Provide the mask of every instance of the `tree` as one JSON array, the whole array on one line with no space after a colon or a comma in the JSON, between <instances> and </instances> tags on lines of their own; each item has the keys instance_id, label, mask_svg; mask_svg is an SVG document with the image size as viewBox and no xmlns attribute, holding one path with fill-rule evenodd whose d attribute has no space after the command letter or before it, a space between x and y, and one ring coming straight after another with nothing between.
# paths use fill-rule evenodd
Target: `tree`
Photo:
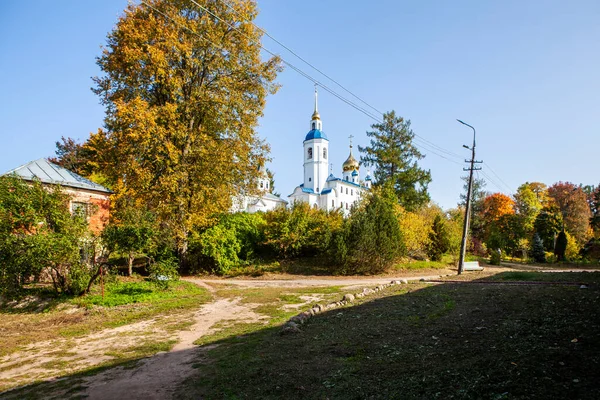
<instances>
[{"instance_id":1,"label":"tree","mask_svg":"<svg viewBox=\"0 0 600 400\"><path fill-rule=\"evenodd\" d=\"M555 203L562 215L565 230L575 237L581 247L590 237L590 221L591 215L589 206L587 201L587 197L581 186L577 186L569 182L558 182L548 188L548 196L553 199Z\"/></svg>"},{"instance_id":2,"label":"tree","mask_svg":"<svg viewBox=\"0 0 600 400\"><path fill-rule=\"evenodd\" d=\"M271 170L267 168L266 171L267 175L269 179L269 193L273 194L276 196L280 196L280 193L276 192L275 192L274 188L275 184L274 175L275 175Z\"/></svg>"},{"instance_id":3,"label":"tree","mask_svg":"<svg viewBox=\"0 0 600 400\"><path fill-rule=\"evenodd\" d=\"M532 250L531 252L533 258L535 262L541 263L545 263L546 259L544 245L543 241L540 236L536 232L534 235Z\"/></svg>"},{"instance_id":4,"label":"tree","mask_svg":"<svg viewBox=\"0 0 600 400\"><path fill-rule=\"evenodd\" d=\"M276 92L277 87L273 82L281 68L278 57L262 61L260 53L261 31L251 23L257 14L256 2L245 0L227 3L214 0L149 0L139 5L131 3L108 36L107 45L97 63L104 75L95 78L95 92L106 107L105 130L108 158L113 161L106 166L106 175L115 183L114 190L118 196L130 197L145 204L156 214L159 225L173 232L181 264L185 266L191 230L211 225L213 214L230 208L232 193L253 192L258 174L256 166L264 163L268 148L256 134L258 119L262 114L267 94ZM206 12L198 4L211 11Z\"/></svg>"},{"instance_id":5,"label":"tree","mask_svg":"<svg viewBox=\"0 0 600 400\"><path fill-rule=\"evenodd\" d=\"M502 216L515 213L514 208L515 202L509 197L501 193L496 193L489 195L484 199L483 206L483 215L484 223L487 224L499 220Z\"/></svg>"},{"instance_id":6,"label":"tree","mask_svg":"<svg viewBox=\"0 0 600 400\"><path fill-rule=\"evenodd\" d=\"M514 208L521 221L522 227L524 231L532 234L535 220L537 216L542 209L547 200L547 191L546 187L543 183L535 182L531 183L527 182L518 187L516 194L514 196L515 203Z\"/></svg>"},{"instance_id":7,"label":"tree","mask_svg":"<svg viewBox=\"0 0 600 400\"><path fill-rule=\"evenodd\" d=\"M390 185L386 185L382 188L376 188L366 196L358 207L354 209L349 218L345 220L342 228L335 233L331 244L335 247L331 253L332 263L342 266L341 273L379 273L385 271L397 258L405 253L403 237L395 210L396 200L394 190Z\"/></svg>"},{"instance_id":8,"label":"tree","mask_svg":"<svg viewBox=\"0 0 600 400\"><path fill-rule=\"evenodd\" d=\"M133 263L137 255L148 251L152 240L156 233L154 227L153 215L142 207L136 207L130 204L117 210L116 215L113 215L111 223L107 226L102 233L103 240L112 251L117 250L126 254L128 263L128 275L131 276L133 272Z\"/></svg>"},{"instance_id":9,"label":"tree","mask_svg":"<svg viewBox=\"0 0 600 400\"><path fill-rule=\"evenodd\" d=\"M538 235L543 242L544 247L546 251L553 251L554 247L555 239L558 233L562 228L563 224L560 210L554 204L550 203L550 204L542 208L534 223L534 231L536 235Z\"/></svg>"},{"instance_id":10,"label":"tree","mask_svg":"<svg viewBox=\"0 0 600 400\"><path fill-rule=\"evenodd\" d=\"M565 255L568 243L568 240L566 234L564 230L561 230L558 235L556 241L555 250L554 248L554 253L556 256L558 261L565 261Z\"/></svg>"},{"instance_id":11,"label":"tree","mask_svg":"<svg viewBox=\"0 0 600 400\"><path fill-rule=\"evenodd\" d=\"M432 228L429 234L428 254L432 261L440 261L444 253L446 253L449 249L450 243L448 232L447 232L445 223L441 216L437 214L433 222Z\"/></svg>"},{"instance_id":12,"label":"tree","mask_svg":"<svg viewBox=\"0 0 600 400\"><path fill-rule=\"evenodd\" d=\"M427 188L431 180L431 173L418 167L417 161L425 158L413 143L414 134L410 127L410 121L396 115L393 111L384 114L383 122L371 125L373 131L367 132L367 136L371 138L370 146L364 147L359 146L359 151L365 153L361 158L361 162L375 166L374 176L377 185L391 183L399 203L410 212L431 200Z\"/></svg>"}]
</instances>

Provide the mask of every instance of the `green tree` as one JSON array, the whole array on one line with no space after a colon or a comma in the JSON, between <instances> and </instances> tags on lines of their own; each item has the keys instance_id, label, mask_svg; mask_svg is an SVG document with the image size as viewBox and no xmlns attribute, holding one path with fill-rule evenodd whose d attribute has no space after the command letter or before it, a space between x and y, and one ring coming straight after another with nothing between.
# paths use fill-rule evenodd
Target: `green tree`
<instances>
[{"instance_id":1,"label":"green tree","mask_svg":"<svg viewBox=\"0 0 600 400\"><path fill-rule=\"evenodd\" d=\"M141 207L136 207L130 204L119 209L112 217L111 223L107 225L102 233L102 237L107 246L113 251L117 250L127 255L128 275L131 276L133 272L133 263L137 255L145 253L149 250L153 239L156 234L153 215L149 211L145 210Z\"/></svg>"},{"instance_id":2,"label":"green tree","mask_svg":"<svg viewBox=\"0 0 600 400\"><path fill-rule=\"evenodd\" d=\"M380 190L375 190L367 195L363 200L360 206L354 209L350 217L344 221L344 226L336 232L331 242L334 247L330 254L332 264L341 265L341 273L365 273L369 274L383 272L400 256L406 253L401 230L395 210L396 199L394 189L387 185Z\"/></svg>"},{"instance_id":3,"label":"green tree","mask_svg":"<svg viewBox=\"0 0 600 400\"><path fill-rule=\"evenodd\" d=\"M383 122L371 125L372 131L367 132L367 136L371 138L369 147L359 147L359 151L365 154L361 158L361 162L375 166L375 171L374 175L377 185L391 184L399 203L408 211L413 211L430 200L427 189L431 179L430 171L423 170L418 166L417 162L425 157L417 148L413 142L415 134L410 127L410 121L396 115L393 111L384 114Z\"/></svg>"},{"instance_id":4,"label":"green tree","mask_svg":"<svg viewBox=\"0 0 600 400\"><path fill-rule=\"evenodd\" d=\"M554 205L550 204L542 208L534 223L534 231L542 240L546 251L553 251L554 249L555 238L562 228L563 225L560 210Z\"/></svg>"},{"instance_id":5,"label":"green tree","mask_svg":"<svg viewBox=\"0 0 600 400\"><path fill-rule=\"evenodd\" d=\"M544 244L542 239L538 233L535 233L534 236L532 248L531 253L533 258L535 262L541 263L545 263L546 261L545 251Z\"/></svg>"},{"instance_id":6,"label":"green tree","mask_svg":"<svg viewBox=\"0 0 600 400\"><path fill-rule=\"evenodd\" d=\"M256 130L268 93L275 93L277 86L273 83L280 66L278 57L262 61L260 51L261 31L251 23L257 14L256 2L245 0L228 3L212 0L149 0L139 4L131 3L108 36L108 43L97 63L104 75L95 78L95 92L106 107L105 132L108 155L102 158L113 160L106 167L106 174L115 184L114 189L118 196L131 197L147 205L156 214L159 225L175 235L177 251L182 265L186 263L190 236L193 228L211 226L214 214L230 208L232 193L254 191L258 172L256 166L264 163L268 147L259 139Z\"/></svg>"},{"instance_id":7,"label":"green tree","mask_svg":"<svg viewBox=\"0 0 600 400\"><path fill-rule=\"evenodd\" d=\"M432 261L440 261L444 253L448 252L450 245L450 240L448 232L446 228L445 222L439 214L436 215L432 225L432 229L429 234L429 243L427 247L428 249L428 254Z\"/></svg>"},{"instance_id":8,"label":"green tree","mask_svg":"<svg viewBox=\"0 0 600 400\"><path fill-rule=\"evenodd\" d=\"M532 234L536 217L542 209L547 198L547 191L544 184L536 182L531 183L527 182L518 187L516 194L514 195L515 205L515 210L521 221L522 229L527 233Z\"/></svg>"},{"instance_id":9,"label":"green tree","mask_svg":"<svg viewBox=\"0 0 600 400\"><path fill-rule=\"evenodd\" d=\"M59 293L81 294L85 289L91 276L90 267L82 263L81 256L82 247L89 238L86 222L80 215L69 213L69 196L63 192L59 186L45 187L38 181L28 183L15 176L1 176L0 181L0 293L13 293L19 291L25 283L37 278L45 269L52 279L55 290Z\"/></svg>"}]
</instances>

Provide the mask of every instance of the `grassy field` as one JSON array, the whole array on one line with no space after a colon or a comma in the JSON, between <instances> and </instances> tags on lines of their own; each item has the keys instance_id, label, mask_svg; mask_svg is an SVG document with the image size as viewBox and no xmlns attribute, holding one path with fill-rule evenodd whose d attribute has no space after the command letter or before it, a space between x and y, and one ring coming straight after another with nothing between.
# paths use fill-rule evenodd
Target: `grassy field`
<instances>
[{"instance_id":1,"label":"grassy field","mask_svg":"<svg viewBox=\"0 0 600 400\"><path fill-rule=\"evenodd\" d=\"M17 301L4 303L0 308L0 356L19 350L28 344L61 338L72 338L82 336L106 328L111 328L150 318L157 315L195 308L211 299L209 291L187 282L175 282L168 290L162 290L139 278L122 278L105 286L105 294L103 299L99 287L95 287L91 294L83 297L48 297L47 292L37 289Z\"/></svg>"},{"instance_id":2,"label":"grassy field","mask_svg":"<svg viewBox=\"0 0 600 400\"><path fill-rule=\"evenodd\" d=\"M303 326L300 334L281 336L278 327L256 328L252 331L212 340L220 345L210 350L203 361L196 364L198 374L176 393L178 398L235 399L295 399L469 399L473 398L492 399L560 398L595 399L600 398L600 274L507 273L484 279L496 282L532 281L549 283L531 285L450 283L440 285L417 283L393 287L354 305L320 314ZM554 282L585 282L587 287L560 285Z\"/></svg>"}]
</instances>

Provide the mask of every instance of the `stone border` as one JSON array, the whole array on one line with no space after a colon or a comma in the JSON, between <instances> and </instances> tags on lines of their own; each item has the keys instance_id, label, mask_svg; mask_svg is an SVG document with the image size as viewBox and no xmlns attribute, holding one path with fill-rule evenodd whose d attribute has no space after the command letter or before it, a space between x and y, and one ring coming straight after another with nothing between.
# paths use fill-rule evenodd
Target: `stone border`
<instances>
[{"instance_id":1,"label":"stone border","mask_svg":"<svg viewBox=\"0 0 600 400\"><path fill-rule=\"evenodd\" d=\"M327 310L335 309L346 305L352 303L355 299L364 297L381 291L387 288L395 285L408 284L408 279L402 279L400 280L393 280L387 284L382 284L377 286L373 289L369 288L364 288L362 292L353 294L349 293L345 294L341 300L324 305L322 304L317 304L307 311L302 312L290 318L283 326L280 332L282 334L298 333L301 332L299 326L306 323L312 317ZM420 279L420 281L425 281L425 279Z\"/></svg>"}]
</instances>

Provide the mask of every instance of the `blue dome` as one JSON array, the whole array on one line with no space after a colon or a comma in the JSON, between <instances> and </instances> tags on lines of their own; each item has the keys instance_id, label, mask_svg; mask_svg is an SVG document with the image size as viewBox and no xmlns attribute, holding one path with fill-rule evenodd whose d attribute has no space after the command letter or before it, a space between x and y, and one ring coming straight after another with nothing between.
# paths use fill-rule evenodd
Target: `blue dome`
<instances>
[{"instance_id":1,"label":"blue dome","mask_svg":"<svg viewBox=\"0 0 600 400\"><path fill-rule=\"evenodd\" d=\"M305 141L315 139L319 139L319 138L328 140L328 139L325 133L318 129L311 129L306 136Z\"/></svg>"}]
</instances>

